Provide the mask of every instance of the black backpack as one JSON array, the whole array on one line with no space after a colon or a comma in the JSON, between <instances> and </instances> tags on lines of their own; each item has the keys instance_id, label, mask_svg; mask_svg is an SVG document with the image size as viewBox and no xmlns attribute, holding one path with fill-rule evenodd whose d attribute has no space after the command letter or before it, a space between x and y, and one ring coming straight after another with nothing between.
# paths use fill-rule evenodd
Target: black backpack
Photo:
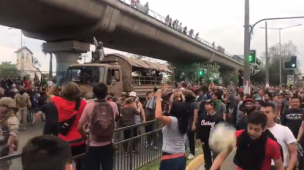
<instances>
[{"instance_id":1,"label":"black backpack","mask_svg":"<svg viewBox=\"0 0 304 170\"><path fill-rule=\"evenodd\" d=\"M280 148L281 158L282 158L282 162L284 162L284 158L283 151L282 147L272 133L268 130L265 131L267 136L268 137L273 140L276 141Z\"/></svg>"}]
</instances>

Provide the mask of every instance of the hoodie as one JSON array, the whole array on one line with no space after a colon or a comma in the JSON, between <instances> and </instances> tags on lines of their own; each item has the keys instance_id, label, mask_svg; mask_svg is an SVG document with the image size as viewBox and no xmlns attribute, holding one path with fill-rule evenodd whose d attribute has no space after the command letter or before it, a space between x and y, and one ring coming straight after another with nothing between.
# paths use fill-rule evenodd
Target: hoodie
<instances>
[{"instance_id":1,"label":"hoodie","mask_svg":"<svg viewBox=\"0 0 304 170\"><path fill-rule=\"evenodd\" d=\"M77 114L75 120L66 136L64 136L60 134L58 136L62 139L66 141L70 141L82 138L82 137L78 130L78 126L79 120L81 116L86 105L86 103L83 99L82 101L81 99L80 106L77 112L73 109L75 109L75 101L69 101L63 98L56 96L52 98L52 101L55 105L57 109L58 113L58 122L61 122L69 119L76 114ZM71 144L71 146L77 146L82 144L84 143L83 141L79 143Z\"/></svg>"}]
</instances>

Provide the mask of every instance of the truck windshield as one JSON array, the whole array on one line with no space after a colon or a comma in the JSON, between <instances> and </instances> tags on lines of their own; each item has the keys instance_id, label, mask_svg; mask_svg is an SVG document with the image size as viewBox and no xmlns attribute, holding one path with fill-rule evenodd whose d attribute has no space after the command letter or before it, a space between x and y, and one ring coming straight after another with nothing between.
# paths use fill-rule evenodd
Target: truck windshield
<instances>
[{"instance_id":1,"label":"truck windshield","mask_svg":"<svg viewBox=\"0 0 304 170\"><path fill-rule=\"evenodd\" d=\"M96 66L76 66L74 67L69 67L67 73L66 72L65 82L73 81L79 84L88 84L93 85L100 82L103 82L104 75L105 69L104 67Z\"/></svg>"}]
</instances>

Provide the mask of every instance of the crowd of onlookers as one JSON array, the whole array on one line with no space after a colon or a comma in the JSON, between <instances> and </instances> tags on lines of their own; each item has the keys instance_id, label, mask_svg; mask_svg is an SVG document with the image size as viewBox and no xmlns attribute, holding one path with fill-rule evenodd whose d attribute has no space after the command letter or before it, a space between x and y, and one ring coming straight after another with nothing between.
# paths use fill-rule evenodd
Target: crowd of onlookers
<instances>
[{"instance_id":1,"label":"crowd of onlookers","mask_svg":"<svg viewBox=\"0 0 304 170\"><path fill-rule=\"evenodd\" d=\"M53 85L46 90L41 90L41 96L44 96L41 107L35 111L36 115L34 119L39 118L41 114L45 115L45 126L42 134L51 136L41 136L30 139L22 152L23 170L34 170L42 166L47 170L67 170L72 168L71 158L85 153L84 159L75 159L76 169L80 170L84 166L91 170L113 170L115 151L120 148L115 148L112 142L131 141L122 144L122 149L124 156L139 155L138 144L144 142L138 138L131 140L129 139L145 133L153 132L147 135L145 146L155 150L161 147L162 155L160 170L186 168L185 143L189 142L189 152L186 158L191 159L196 155L195 143L204 143L202 147L204 153L206 170L212 167L212 152L207 143L210 131L216 123L223 121L229 122L238 129L245 129L255 118L259 122L261 117L255 111L262 111L267 107L273 108L275 122L280 122L291 129L292 133L297 137L301 122L301 116L303 111L299 109L303 106L304 94L301 88L270 87L266 88L257 86L252 88L252 95L244 94L243 89L235 87L223 87L211 85L207 86L192 86L188 83L177 84L174 90L170 91L166 85L159 89L155 88L146 93L146 100L140 100L135 92L123 93L119 97L109 93L108 88L104 83L97 84L93 87L94 99L83 99L79 87L76 83L70 82L63 85L58 94L58 87ZM24 130L25 110L33 107L34 102L29 95L32 89L25 84L32 84L25 79L20 85L15 80L19 87L14 97L1 97L0 102L1 119L4 119L9 130L8 136L2 134L8 142L0 147L2 156L8 154L17 147L18 131ZM153 131L158 128L162 128L161 134L155 135ZM121 131L114 131L114 129L128 127L138 125ZM141 124L155 119L156 122L145 125ZM6 85L10 82L14 78L6 78ZM2 167L8 164L0 163ZM299 135L297 141L301 143ZM76 142L68 144L71 140ZM12 84L9 89L14 89ZM296 110L299 115L294 115ZM23 104L19 102L28 101Z\"/></svg>"}]
</instances>

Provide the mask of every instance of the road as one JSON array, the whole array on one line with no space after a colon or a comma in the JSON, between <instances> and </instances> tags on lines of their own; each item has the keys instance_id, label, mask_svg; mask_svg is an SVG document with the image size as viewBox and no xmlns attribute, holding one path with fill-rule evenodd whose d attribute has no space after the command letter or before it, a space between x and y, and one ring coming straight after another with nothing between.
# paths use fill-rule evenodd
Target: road
<instances>
[{"instance_id":1,"label":"road","mask_svg":"<svg viewBox=\"0 0 304 170\"><path fill-rule=\"evenodd\" d=\"M35 136L42 135L42 132L44 124L42 121L38 121L36 125L34 126L29 126L27 127L27 131L23 131L19 132L19 147L17 153L19 153L23 150L22 149L26 143L29 139ZM21 158L20 158L13 160L12 164L10 168L10 170L22 170L21 162Z\"/></svg>"},{"instance_id":2,"label":"road","mask_svg":"<svg viewBox=\"0 0 304 170\"><path fill-rule=\"evenodd\" d=\"M140 167L155 159L156 157L160 157L162 153L160 149L156 149L152 147L145 147L146 139L146 137L142 136L138 142L137 148L138 154L133 155L133 157L130 153L129 155L124 155L123 150L123 143L121 143L116 146L117 148L120 152L116 152L115 155L115 165L114 169L117 170L132 170L136 168L136 167ZM35 136L42 135L42 131L44 124L44 123L40 121L34 126L28 126L27 131L23 131L19 133L19 146L17 154L18 152L19 154L26 143L29 139ZM10 170L22 170L21 159L22 158L17 158L12 161L12 166L11 164ZM161 148L161 141L160 139L158 143L158 148Z\"/></svg>"},{"instance_id":3,"label":"road","mask_svg":"<svg viewBox=\"0 0 304 170\"><path fill-rule=\"evenodd\" d=\"M236 152L232 152L227 158L222 167L221 166L221 170L236 170L237 167L234 165L233 160L235 153ZM204 166L202 166L198 169L196 170L205 170Z\"/></svg>"}]
</instances>

